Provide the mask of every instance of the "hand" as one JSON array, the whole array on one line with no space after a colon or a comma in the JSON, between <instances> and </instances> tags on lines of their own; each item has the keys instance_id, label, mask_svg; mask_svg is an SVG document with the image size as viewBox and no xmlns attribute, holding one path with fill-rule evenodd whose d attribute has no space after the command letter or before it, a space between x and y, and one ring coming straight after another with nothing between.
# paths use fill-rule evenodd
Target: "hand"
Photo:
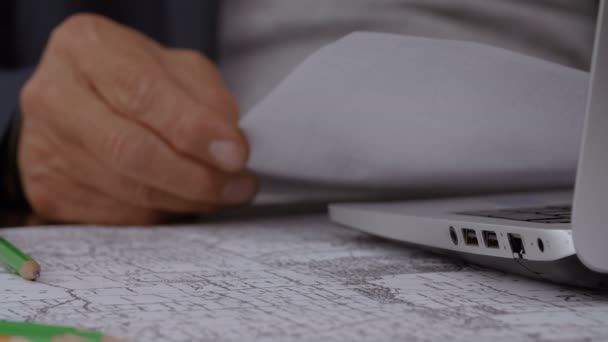
<instances>
[{"instance_id":1,"label":"hand","mask_svg":"<svg viewBox=\"0 0 608 342\"><path fill-rule=\"evenodd\" d=\"M141 34L102 17L82 14L69 18L54 30L38 68L21 91L22 126L18 149L18 163L26 197L38 215L55 221L109 224L141 224L154 223L177 214L207 212L248 201L255 193L255 179L244 171L248 153L247 142L238 128L238 110L236 102L226 88L218 71L206 58L192 51L165 48Z\"/></svg>"}]
</instances>

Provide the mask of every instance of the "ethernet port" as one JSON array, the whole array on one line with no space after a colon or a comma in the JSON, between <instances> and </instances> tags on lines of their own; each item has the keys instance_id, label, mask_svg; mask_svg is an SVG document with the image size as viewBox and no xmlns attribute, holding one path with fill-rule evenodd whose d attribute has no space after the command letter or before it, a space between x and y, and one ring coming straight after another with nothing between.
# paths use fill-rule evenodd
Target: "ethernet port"
<instances>
[{"instance_id":1,"label":"ethernet port","mask_svg":"<svg viewBox=\"0 0 608 342\"><path fill-rule=\"evenodd\" d=\"M464 240L465 244L471 246L477 246L479 245L477 237L475 230L466 228L462 228L462 233Z\"/></svg>"},{"instance_id":2,"label":"ethernet port","mask_svg":"<svg viewBox=\"0 0 608 342\"><path fill-rule=\"evenodd\" d=\"M499 244L496 232L492 231L484 231L486 230L482 231L482 235L484 243L487 248L499 249Z\"/></svg>"},{"instance_id":3,"label":"ethernet port","mask_svg":"<svg viewBox=\"0 0 608 342\"><path fill-rule=\"evenodd\" d=\"M525 250L523 240L520 234L518 234L508 233L508 238L512 253L518 255L520 259L524 257L522 256L526 253Z\"/></svg>"}]
</instances>

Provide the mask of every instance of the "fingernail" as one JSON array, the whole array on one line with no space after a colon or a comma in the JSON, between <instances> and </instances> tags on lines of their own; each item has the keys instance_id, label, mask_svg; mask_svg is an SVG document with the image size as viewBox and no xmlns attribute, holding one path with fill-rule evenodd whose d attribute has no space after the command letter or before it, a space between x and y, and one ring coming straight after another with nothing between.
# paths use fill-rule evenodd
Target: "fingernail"
<instances>
[{"instance_id":1,"label":"fingernail","mask_svg":"<svg viewBox=\"0 0 608 342\"><path fill-rule=\"evenodd\" d=\"M240 203L248 201L254 194L256 189L256 185L254 180L250 178L240 178L228 182L224 187L222 194L222 199L227 202L232 203Z\"/></svg>"},{"instance_id":2,"label":"fingernail","mask_svg":"<svg viewBox=\"0 0 608 342\"><path fill-rule=\"evenodd\" d=\"M211 157L217 164L221 168L227 171L238 171L243 168L245 163L242 149L234 142L225 140L211 142L208 149Z\"/></svg>"}]
</instances>

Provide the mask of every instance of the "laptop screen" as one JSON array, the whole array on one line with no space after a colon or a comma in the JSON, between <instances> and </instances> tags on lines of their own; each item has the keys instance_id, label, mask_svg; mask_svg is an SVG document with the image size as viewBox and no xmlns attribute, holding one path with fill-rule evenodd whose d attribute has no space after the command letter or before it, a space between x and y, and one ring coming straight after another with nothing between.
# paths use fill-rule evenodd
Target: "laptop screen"
<instances>
[{"instance_id":1,"label":"laptop screen","mask_svg":"<svg viewBox=\"0 0 608 342\"><path fill-rule=\"evenodd\" d=\"M584 133L578 167L573 209L573 236L576 250L579 257L584 264L595 271L608 272L608 221L607 216L608 208L608 42L607 1L601 0L599 9L593 58L591 69L589 93Z\"/></svg>"}]
</instances>

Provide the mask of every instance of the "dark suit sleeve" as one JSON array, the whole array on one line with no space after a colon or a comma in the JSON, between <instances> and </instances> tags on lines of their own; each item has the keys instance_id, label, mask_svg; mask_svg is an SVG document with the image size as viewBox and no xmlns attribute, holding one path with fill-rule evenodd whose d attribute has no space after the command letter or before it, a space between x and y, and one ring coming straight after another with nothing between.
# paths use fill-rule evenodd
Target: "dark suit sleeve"
<instances>
[{"instance_id":1,"label":"dark suit sleeve","mask_svg":"<svg viewBox=\"0 0 608 342\"><path fill-rule=\"evenodd\" d=\"M3 69L0 72L0 186L0 209L13 208L23 208L27 206L22 193L17 165L16 150L20 126L19 101L19 94L23 85L32 73L32 69L23 69L9 70Z\"/></svg>"}]
</instances>

